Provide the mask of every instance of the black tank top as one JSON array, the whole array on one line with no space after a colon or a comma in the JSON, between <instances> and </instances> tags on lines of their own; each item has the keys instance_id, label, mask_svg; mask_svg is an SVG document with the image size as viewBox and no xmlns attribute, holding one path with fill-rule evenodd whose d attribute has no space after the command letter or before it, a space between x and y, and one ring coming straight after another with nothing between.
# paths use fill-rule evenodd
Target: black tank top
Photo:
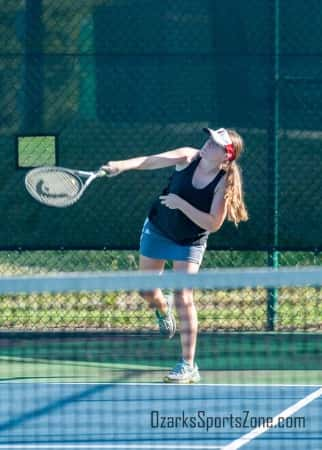
<instances>
[{"instance_id":1,"label":"black tank top","mask_svg":"<svg viewBox=\"0 0 322 450\"><path fill-rule=\"evenodd\" d=\"M153 204L148 216L153 225L163 234L177 243L183 245L199 245L204 244L207 240L209 232L200 227L192 221L180 211L176 209L171 209L161 204L159 197ZM165 195L172 193L177 195L184 199L196 208L204 212L209 213L211 208L215 188L224 174L225 170L220 170L214 178L208 185L201 189L194 188L191 181L195 170L201 159L202 158L198 157L193 161L184 169L180 171L175 171L170 178L168 185L161 194Z\"/></svg>"}]
</instances>

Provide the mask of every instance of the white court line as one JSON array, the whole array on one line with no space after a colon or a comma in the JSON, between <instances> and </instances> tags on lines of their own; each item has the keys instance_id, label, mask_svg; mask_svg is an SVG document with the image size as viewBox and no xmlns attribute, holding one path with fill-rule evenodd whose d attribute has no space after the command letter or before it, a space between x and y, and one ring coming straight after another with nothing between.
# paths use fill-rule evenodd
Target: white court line
<instances>
[{"instance_id":1,"label":"white court line","mask_svg":"<svg viewBox=\"0 0 322 450\"><path fill-rule=\"evenodd\" d=\"M280 417L282 417L285 419L291 416L298 411L316 399L322 396L322 387L309 395L305 397L293 405L281 412L273 418L271 425L263 425L258 427L227 445L221 448L224 450L236 450L247 444L251 441L267 431L271 428L278 424Z\"/></svg>"},{"instance_id":2,"label":"white court line","mask_svg":"<svg viewBox=\"0 0 322 450\"><path fill-rule=\"evenodd\" d=\"M86 449L90 450L115 449L129 449L127 450L136 449L147 449L154 450L152 449L179 450L218 450L224 448L217 445L203 445L183 444L181 445L177 443L172 445L168 444L152 444L101 444L103 445L95 444L21 444L23 445L15 444L12 445L8 444L4 445L0 443L0 449L15 450L13 449L27 450L31 449L40 450L78 450Z\"/></svg>"}]
</instances>

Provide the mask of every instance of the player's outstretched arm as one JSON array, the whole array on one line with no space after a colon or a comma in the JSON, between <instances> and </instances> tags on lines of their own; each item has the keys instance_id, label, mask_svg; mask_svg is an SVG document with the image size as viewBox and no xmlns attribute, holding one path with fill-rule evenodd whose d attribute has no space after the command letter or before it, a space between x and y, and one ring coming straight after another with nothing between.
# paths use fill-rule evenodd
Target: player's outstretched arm
<instances>
[{"instance_id":1,"label":"player's outstretched arm","mask_svg":"<svg viewBox=\"0 0 322 450\"><path fill-rule=\"evenodd\" d=\"M101 169L105 170L108 176L114 176L129 170L151 170L174 166L180 164L186 164L193 160L199 152L199 150L191 147L184 147L154 155L133 158L125 160L115 161L110 161L103 165Z\"/></svg>"}]
</instances>

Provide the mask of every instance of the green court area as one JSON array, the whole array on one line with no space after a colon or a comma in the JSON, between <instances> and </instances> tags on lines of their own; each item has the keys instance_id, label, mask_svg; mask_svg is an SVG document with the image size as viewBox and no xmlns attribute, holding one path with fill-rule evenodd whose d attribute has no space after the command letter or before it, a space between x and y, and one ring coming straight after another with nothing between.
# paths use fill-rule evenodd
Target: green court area
<instances>
[{"instance_id":1,"label":"green court area","mask_svg":"<svg viewBox=\"0 0 322 450\"><path fill-rule=\"evenodd\" d=\"M177 362L180 351L180 344L178 335L171 341L162 339L156 334L139 334L135 335L90 332L52 333L0 333L0 380L59 382L111 382L115 381L160 382L165 372ZM202 333L198 340L197 361L200 367L203 383L264 384L318 384L322 382L322 361L320 357L322 350L322 335L306 333Z\"/></svg>"}]
</instances>

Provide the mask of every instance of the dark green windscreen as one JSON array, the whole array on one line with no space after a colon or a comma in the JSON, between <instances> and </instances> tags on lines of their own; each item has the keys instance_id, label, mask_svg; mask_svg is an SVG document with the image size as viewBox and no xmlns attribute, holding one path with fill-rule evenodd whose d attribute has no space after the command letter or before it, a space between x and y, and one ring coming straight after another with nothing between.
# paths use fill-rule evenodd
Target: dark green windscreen
<instances>
[{"instance_id":1,"label":"dark green windscreen","mask_svg":"<svg viewBox=\"0 0 322 450\"><path fill-rule=\"evenodd\" d=\"M278 249L317 249L322 247L321 195L322 141L322 64L322 17L320 1L226 0L136 0L80 0L0 1L1 14L0 69L1 90L0 125L1 182L0 205L3 212L0 230L1 248L53 249L58 248L137 248L141 227L152 201L164 187L172 170L127 172L115 178L97 181L77 204L67 209L53 209L37 204L25 191L23 181L27 169L17 168L17 136L57 136L57 162L62 166L86 170L96 169L106 161L156 153L182 146L201 146L206 138L201 129L206 126L236 128L245 139L246 150L240 162L243 172L245 194L250 220L237 229L227 222L219 232L211 236L208 249L272 249L274 241L273 218L278 216ZM278 193L278 203L274 200L275 186ZM35 148L35 159L40 157Z\"/></svg>"}]
</instances>

